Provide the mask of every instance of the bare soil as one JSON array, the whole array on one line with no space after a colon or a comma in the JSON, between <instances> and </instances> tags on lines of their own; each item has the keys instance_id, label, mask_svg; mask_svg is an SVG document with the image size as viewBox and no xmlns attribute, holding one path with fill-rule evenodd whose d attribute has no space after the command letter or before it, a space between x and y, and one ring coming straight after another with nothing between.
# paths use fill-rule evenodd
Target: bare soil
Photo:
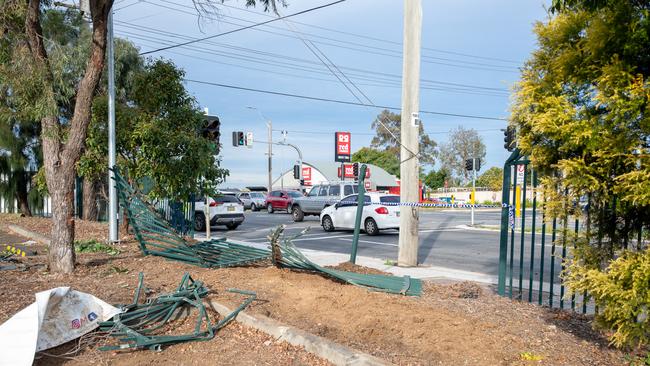
<instances>
[{"instance_id":1,"label":"bare soil","mask_svg":"<svg viewBox=\"0 0 650 366\"><path fill-rule=\"evenodd\" d=\"M589 317L567 312L554 311L535 305L513 301L494 295L491 289L469 282L446 284L425 282L423 297L408 297L371 292L357 287L340 283L316 274L274 268L267 265L224 269L206 269L151 256L143 257L134 241L125 241L120 246L122 253L116 256L101 254L79 254L77 270L71 275L50 274L42 267L34 266L22 271L2 271L3 285L0 290L0 323L31 302L35 292L62 285L69 285L113 303L130 302L139 271L145 272L145 283L156 291L170 290L177 284L183 272L189 272L213 290L211 297L235 307L241 300L239 296L226 292L226 288L233 287L257 292L259 299L246 311L261 314L401 365L625 365L624 353L609 347L604 335L592 330ZM267 337L235 323L220 332L216 340L172 346L159 353L144 351L115 354L95 351L95 346L83 351L72 363L126 364L173 363L204 363L255 364L318 364L322 361L305 352L287 345L265 345ZM337 268L372 273L378 271L342 263ZM26 263L43 263L46 257L35 256L20 259ZM44 219L29 219L33 227L47 228L47 223L36 222ZM273 354L280 348L285 352L271 358L266 350ZM105 237L105 225L102 232L96 232L97 238ZM541 360L529 361L527 355Z\"/></svg>"}]
</instances>

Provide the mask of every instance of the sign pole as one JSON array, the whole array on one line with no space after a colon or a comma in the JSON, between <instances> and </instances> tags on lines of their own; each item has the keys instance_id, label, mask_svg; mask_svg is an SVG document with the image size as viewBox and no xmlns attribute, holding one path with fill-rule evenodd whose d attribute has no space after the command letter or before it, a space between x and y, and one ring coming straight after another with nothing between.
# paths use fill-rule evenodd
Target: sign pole
<instances>
[{"instance_id":1,"label":"sign pole","mask_svg":"<svg viewBox=\"0 0 650 366\"><path fill-rule=\"evenodd\" d=\"M356 260L358 244L361 223L365 200L365 188L364 184L365 174L367 167L365 164L362 164L359 170L358 185L358 194L356 215L353 239L350 260L351 263L355 264Z\"/></svg>"}]
</instances>

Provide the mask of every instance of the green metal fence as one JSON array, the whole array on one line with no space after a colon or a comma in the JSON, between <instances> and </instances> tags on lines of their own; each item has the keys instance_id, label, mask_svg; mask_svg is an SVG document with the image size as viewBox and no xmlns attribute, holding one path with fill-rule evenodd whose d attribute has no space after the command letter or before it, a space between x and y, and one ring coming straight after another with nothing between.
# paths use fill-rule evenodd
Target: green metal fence
<instances>
[{"instance_id":1,"label":"green metal fence","mask_svg":"<svg viewBox=\"0 0 650 366\"><path fill-rule=\"evenodd\" d=\"M528 158L515 149L504 165L499 262L498 293L511 298L564 309L569 309L584 313L594 313L595 307L587 294L573 294L570 298L566 298L566 289L560 275L565 267L564 263L569 256L581 227L580 218L569 215L568 211L559 217L552 217L546 212L543 195L539 192L537 172L531 167Z\"/></svg>"}]
</instances>

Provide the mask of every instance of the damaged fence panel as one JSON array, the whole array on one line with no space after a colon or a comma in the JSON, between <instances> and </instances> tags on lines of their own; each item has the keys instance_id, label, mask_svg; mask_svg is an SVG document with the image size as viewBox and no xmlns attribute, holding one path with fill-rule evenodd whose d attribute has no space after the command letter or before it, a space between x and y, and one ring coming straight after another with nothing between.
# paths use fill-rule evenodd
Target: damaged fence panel
<instances>
[{"instance_id":1,"label":"damaged fence panel","mask_svg":"<svg viewBox=\"0 0 650 366\"><path fill-rule=\"evenodd\" d=\"M270 258L276 266L319 272L353 285L375 291L415 296L419 296L423 290L420 279L413 279L408 276L401 277L389 275L365 274L343 271L322 267L310 261L291 243L292 238L279 240L285 228L281 226L270 234L271 251L230 242L224 238L190 244L165 221L147 202L142 195L136 190L115 170L114 175L121 206L126 210L129 220L144 255L155 255L204 267L226 267L246 265Z\"/></svg>"},{"instance_id":2,"label":"damaged fence panel","mask_svg":"<svg viewBox=\"0 0 650 366\"><path fill-rule=\"evenodd\" d=\"M420 296L422 291L422 285L421 280L411 278L408 276L399 277L399 276L375 274L363 274L333 269L320 266L312 262L299 251L291 242L293 238L285 239L280 238L285 227L281 226L274 231L269 236L272 254L271 259L276 266L312 271L320 272L348 283L374 291L383 292L413 296Z\"/></svg>"},{"instance_id":3,"label":"damaged fence panel","mask_svg":"<svg viewBox=\"0 0 650 366\"><path fill-rule=\"evenodd\" d=\"M101 350L117 350L139 348L147 348L153 350L161 350L162 346L191 341L204 341L212 339L217 331L236 317L236 315L256 299L256 293L247 291L234 289L227 290L247 296L246 300L230 314L213 325L209 317L202 299L208 294L208 290L202 282L194 280L189 274L185 273L179 285L173 293L161 295L152 299L148 299L143 303L139 302L144 280L143 274L140 273L138 286L134 295L134 299L132 304L122 306L123 313L116 315L110 321L100 322L100 331L108 332L111 336L119 338L120 345L100 347ZM171 321L175 320L189 308L196 308L197 315L193 331L187 334L175 335L160 335L159 333L168 327Z\"/></svg>"},{"instance_id":4,"label":"damaged fence panel","mask_svg":"<svg viewBox=\"0 0 650 366\"><path fill-rule=\"evenodd\" d=\"M194 243L190 243L171 226L144 198L141 193L137 191L115 170L114 175L120 203L126 212L128 218L143 254L159 256L174 260L206 267L228 267L248 264L269 258L270 251L233 243L223 239L218 239Z\"/></svg>"}]
</instances>

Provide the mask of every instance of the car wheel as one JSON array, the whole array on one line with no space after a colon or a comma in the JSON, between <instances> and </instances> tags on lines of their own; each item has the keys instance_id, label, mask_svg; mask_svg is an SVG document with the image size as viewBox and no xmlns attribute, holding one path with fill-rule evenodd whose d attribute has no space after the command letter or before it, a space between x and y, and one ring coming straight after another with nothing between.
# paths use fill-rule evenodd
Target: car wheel
<instances>
[{"instance_id":1,"label":"car wheel","mask_svg":"<svg viewBox=\"0 0 650 366\"><path fill-rule=\"evenodd\" d=\"M364 228L366 233L371 236L377 235L379 233L379 229L374 219L370 218L369 218L365 221Z\"/></svg>"},{"instance_id":2,"label":"car wheel","mask_svg":"<svg viewBox=\"0 0 650 366\"><path fill-rule=\"evenodd\" d=\"M251 211L258 211L258 206L257 208L256 204L253 203L251 206Z\"/></svg>"},{"instance_id":3,"label":"car wheel","mask_svg":"<svg viewBox=\"0 0 650 366\"><path fill-rule=\"evenodd\" d=\"M206 227L206 222L205 215L202 213L195 213L194 222L194 230L197 231L205 231Z\"/></svg>"},{"instance_id":4,"label":"car wheel","mask_svg":"<svg viewBox=\"0 0 650 366\"><path fill-rule=\"evenodd\" d=\"M273 208L271 204L268 204L267 207L267 211L270 215L271 214L274 212Z\"/></svg>"},{"instance_id":5,"label":"car wheel","mask_svg":"<svg viewBox=\"0 0 650 366\"><path fill-rule=\"evenodd\" d=\"M228 230L232 230L236 229L239 225L238 223L230 223L232 224L227 224L226 226Z\"/></svg>"},{"instance_id":6,"label":"car wheel","mask_svg":"<svg viewBox=\"0 0 650 366\"><path fill-rule=\"evenodd\" d=\"M286 211L288 214L292 214L292 211L291 206L287 206Z\"/></svg>"},{"instance_id":7,"label":"car wheel","mask_svg":"<svg viewBox=\"0 0 650 366\"><path fill-rule=\"evenodd\" d=\"M293 207L292 214L294 222L302 222L304 218L304 213L301 209L300 206L297 205Z\"/></svg>"},{"instance_id":8,"label":"car wheel","mask_svg":"<svg viewBox=\"0 0 650 366\"><path fill-rule=\"evenodd\" d=\"M322 222L322 226L325 231L330 232L335 230L332 220L330 217L330 216L327 215L323 217Z\"/></svg>"}]
</instances>

